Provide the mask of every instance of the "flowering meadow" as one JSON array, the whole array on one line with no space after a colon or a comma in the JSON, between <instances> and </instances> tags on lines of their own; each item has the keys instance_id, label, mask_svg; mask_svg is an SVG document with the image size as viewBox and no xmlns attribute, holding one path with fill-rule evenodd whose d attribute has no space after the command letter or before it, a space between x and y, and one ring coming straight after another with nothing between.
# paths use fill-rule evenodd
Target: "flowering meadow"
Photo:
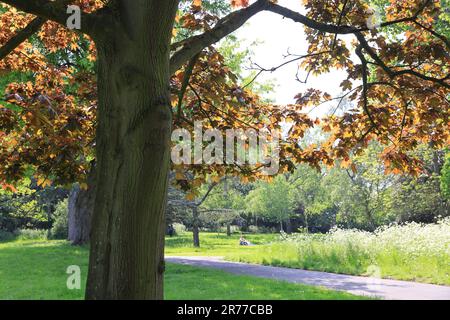
<instances>
[{"instance_id":1,"label":"flowering meadow","mask_svg":"<svg viewBox=\"0 0 450 320\"><path fill-rule=\"evenodd\" d=\"M332 229L328 234L308 234L302 233L290 235L282 235L280 239L270 244L249 250L241 254L227 257L233 260L304 269L324 271L337 273L372 276L450 285L450 218L446 218L435 224L426 224L410 223L402 225L397 224L381 227L373 233L357 230Z\"/></svg>"}]
</instances>

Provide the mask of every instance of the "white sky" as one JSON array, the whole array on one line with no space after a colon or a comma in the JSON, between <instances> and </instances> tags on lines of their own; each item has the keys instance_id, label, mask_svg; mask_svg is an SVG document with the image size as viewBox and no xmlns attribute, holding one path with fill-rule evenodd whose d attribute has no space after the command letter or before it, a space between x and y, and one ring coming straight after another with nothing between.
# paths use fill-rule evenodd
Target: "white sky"
<instances>
[{"instance_id":1,"label":"white sky","mask_svg":"<svg viewBox=\"0 0 450 320\"><path fill-rule=\"evenodd\" d=\"M248 45L257 40L263 42L253 49L255 53L252 61L265 68L270 68L278 65L285 61L283 57L288 52L295 54L304 54L308 51L303 26L288 19L284 19L279 15L269 12L260 12L256 16L252 17L246 25L234 34L243 41L243 45ZM277 104L287 104L295 102L294 96L310 87L330 93L333 97L341 94L340 84L346 77L346 73L341 71L336 71L316 77L310 75L309 79L307 84L302 84L295 79L298 63L294 62L272 73L266 72L259 77L260 81L271 79L275 80L276 87L272 97ZM283 6L287 7L298 12L302 12L302 5L300 0L279 0L278 3ZM300 72L299 77L303 81L306 75L305 72Z\"/></svg>"}]
</instances>

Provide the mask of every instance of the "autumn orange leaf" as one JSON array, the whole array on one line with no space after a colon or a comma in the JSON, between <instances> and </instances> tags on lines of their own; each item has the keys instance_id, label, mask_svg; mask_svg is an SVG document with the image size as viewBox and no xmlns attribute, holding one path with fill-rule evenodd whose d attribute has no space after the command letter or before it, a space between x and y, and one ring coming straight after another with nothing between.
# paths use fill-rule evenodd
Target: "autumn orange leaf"
<instances>
[{"instance_id":1,"label":"autumn orange leaf","mask_svg":"<svg viewBox=\"0 0 450 320\"><path fill-rule=\"evenodd\" d=\"M235 7L247 7L249 3L249 1L247 0L232 0L231 3L232 6Z\"/></svg>"}]
</instances>

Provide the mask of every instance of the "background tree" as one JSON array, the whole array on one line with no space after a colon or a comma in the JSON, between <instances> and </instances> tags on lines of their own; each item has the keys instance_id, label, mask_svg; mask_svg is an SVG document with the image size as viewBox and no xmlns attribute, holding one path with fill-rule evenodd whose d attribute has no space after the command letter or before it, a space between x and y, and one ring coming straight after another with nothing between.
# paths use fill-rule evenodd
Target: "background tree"
<instances>
[{"instance_id":1,"label":"background tree","mask_svg":"<svg viewBox=\"0 0 450 320\"><path fill-rule=\"evenodd\" d=\"M209 222L214 224L218 227L224 225L226 225L227 235L231 237L231 224L236 220L240 220L240 214L245 206L245 199L243 193L235 187L241 184L235 179L224 177L219 185L216 186L202 205L202 212L203 220L208 220Z\"/></svg>"},{"instance_id":2,"label":"background tree","mask_svg":"<svg viewBox=\"0 0 450 320\"><path fill-rule=\"evenodd\" d=\"M441 185L441 189L444 196L448 199L450 198L450 154L448 151L445 159L445 163L442 169Z\"/></svg>"},{"instance_id":3,"label":"background tree","mask_svg":"<svg viewBox=\"0 0 450 320\"><path fill-rule=\"evenodd\" d=\"M270 183L262 183L249 193L246 199L248 205L247 210L278 222L280 227L280 231L292 231L290 227L290 218L293 213L293 198L291 192L291 188L285 176L281 175L274 178L274 180ZM286 224L286 228L282 227L284 222Z\"/></svg>"},{"instance_id":4,"label":"background tree","mask_svg":"<svg viewBox=\"0 0 450 320\"><path fill-rule=\"evenodd\" d=\"M396 177L394 183L390 189L390 196L386 201L386 210L392 214L391 220L394 219L399 222L414 221L424 223L432 223L450 214L448 203L445 199L445 190L440 183L445 174L445 169L444 165L445 157L445 151L432 149L430 146L422 145L416 150L416 155L420 158L423 163L426 170L416 178L402 175Z\"/></svg>"}]
</instances>

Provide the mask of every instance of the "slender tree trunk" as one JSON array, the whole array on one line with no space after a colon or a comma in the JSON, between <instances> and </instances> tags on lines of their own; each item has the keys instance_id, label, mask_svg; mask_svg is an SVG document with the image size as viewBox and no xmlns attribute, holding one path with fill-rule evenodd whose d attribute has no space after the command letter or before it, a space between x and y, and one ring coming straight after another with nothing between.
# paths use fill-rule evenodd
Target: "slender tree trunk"
<instances>
[{"instance_id":1,"label":"slender tree trunk","mask_svg":"<svg viewBox=\"0 0 450 320\"><path fill-rule=\"evenodd\" d=\"M194 247L200 247L199 228L199 222L198 211L197 207L194 207L193 210L193 243Z\"/></svg>"},{"instance_id":2,"label":"slender tree trunk","mask_svg":"<svg viewBox=\"0 0 450 320\"><path fill-rule=\"evenodd\" d=\"M304 211L305 227L306 233L309 233L309 226L308 215L305 209Z\"/></svg>"},{"instance_id":3,"label":"slender tree trunk","mask_svg":"<svg viewBox=\"0 0 450 320\"><path fill-rule=\"evenodd\" d=\"M227 223L227 236L231 236L231 227L230 223Z\"/></svg>"},{"instance_id":4,"label":"slender tree trunk","mask_svg":"<svg viewBox=\"0 0 450 320\"><path fill-rule=\"evenodd\" d=\"M97 191L92 226L89 269L86 295L88 299L163 299L164 245L164 220L170 151L171 117L169 83L169 67L170 41L178 0L135 0L131 1L118 1L117 16L113 21L105 21L98 34L94 36L98 53L98 89L97 168Z\"/></svg>"},{"instance_id":5,"label":"slender tree trunk","mask_svg":"<svg viewBox=\"0 0 450 320\"><path fill-rule=\"evenodd\" d=\"M369 203L370 202L366 201L365 206L366 215L368 220L369 226L370 231L374 231L376 227L375 226L375 221L372 214L372 209L371 211Z\"/></svg>"},{"instance_id":6,"label":"slender tree trunk","mask_svg":"<svg viewBox=\"0 0 450 320\"><path fill-rule=\"evenodd\" d=\"M289 218L287 218L285 224L286 222L286 232L287 234L291 234L292 232L292 226L291 219Z\"/></svg>"}]
</instances>

